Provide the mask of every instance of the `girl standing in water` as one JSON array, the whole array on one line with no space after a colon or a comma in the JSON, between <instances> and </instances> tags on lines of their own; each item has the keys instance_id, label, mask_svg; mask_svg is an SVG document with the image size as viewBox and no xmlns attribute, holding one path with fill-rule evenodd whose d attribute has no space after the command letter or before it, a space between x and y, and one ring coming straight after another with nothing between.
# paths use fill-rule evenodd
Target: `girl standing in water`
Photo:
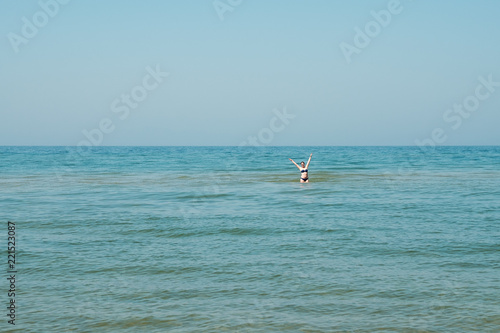
<instances>
[{"instance_id":1,"label":"girl standing in water","mask_svg":"<svg viewBox=\"0 0 500 333\"><path fill-rule=\"evenodd\" d=\"M300 166L294 161L290 158L288 159L300 170L301 174L300 182L303 183L308 183L308 168L312 157L312 153L311 153L309 158L307 164L304 163L304 161L302 161Z\"/></svg>"}]
</instances>

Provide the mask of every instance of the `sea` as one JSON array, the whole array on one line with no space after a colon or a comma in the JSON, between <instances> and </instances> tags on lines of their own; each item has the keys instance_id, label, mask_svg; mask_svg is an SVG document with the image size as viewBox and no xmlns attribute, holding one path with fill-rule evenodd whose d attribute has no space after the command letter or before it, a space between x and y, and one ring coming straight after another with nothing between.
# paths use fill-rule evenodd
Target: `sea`
<instances>
[{"instance_id":1,"label":"sea","mask_svg":"<svg viewBox=\"0 0 500 333\"><path fill-rule=\"evenodd\" d=\"M333 147L329 146L241 147L22 147L0 146L0 208L2 249L0 331L5 332L500 332L500 146L430 147ZM305 162L312 152L308 183L299 183L300 172L288 159ZM15 237L15 249L8 251L8 236ZM8 254L15 254L15 266L8 267ZM9 307L12 298L15 302L14 325ZM14 274L14 297L11 291Z\"/></svg>"}]
</instances>

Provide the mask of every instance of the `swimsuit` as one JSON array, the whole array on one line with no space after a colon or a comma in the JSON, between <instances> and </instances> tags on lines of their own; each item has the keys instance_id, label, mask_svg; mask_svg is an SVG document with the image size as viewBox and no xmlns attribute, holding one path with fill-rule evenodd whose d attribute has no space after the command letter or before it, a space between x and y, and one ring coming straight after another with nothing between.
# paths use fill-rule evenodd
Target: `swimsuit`
<instances>
[{"instance_id":1,"label":"swimsuit","mask_svg":"<svg viewBox=\"0 0 500 333\"><path fill-rule=\"evenodd\" d=\"M309 179L307 178L301 178L301 180L306 181Z\"/></svg>"},{"instance_id":2,"label":"swimsuit","mask_svg":"<svg viewBox=\"0 0 500 333\"><path fill-rule=\"evenodd\" d=\"M300 171L302 172L300 173L308 172L308 169L304 169ZM308 177L304 178L301 177L301 180L307 181L308 179Z\"/></svg>"},{"instance_id":3,"label":"swimsuit","mask_svg":"<svg viewBox=\"0 0 500 333\"><path fill-rule=\"evenodd\" d=\"M301 173L306 172L308 172L308 169L303 169L305 170L301 170Z\"/></svg>"}]
</instances>

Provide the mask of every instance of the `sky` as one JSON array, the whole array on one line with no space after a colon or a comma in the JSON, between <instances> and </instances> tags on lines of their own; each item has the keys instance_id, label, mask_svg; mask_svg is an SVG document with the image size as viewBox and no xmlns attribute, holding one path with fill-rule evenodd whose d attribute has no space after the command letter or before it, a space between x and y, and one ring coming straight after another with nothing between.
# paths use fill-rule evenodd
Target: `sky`
<instances>
[{"instance_id":1,"label":"sky","mask_svg":"<svg viewBox=\"0 0 500 333\"><path fill-rule=\"evenodd\" d=\"M63 146L144 145L500 145L500 19L500 1L364 0L135 0L0 0L0 145L59 145Z\"/></svg>"}]
</instances>

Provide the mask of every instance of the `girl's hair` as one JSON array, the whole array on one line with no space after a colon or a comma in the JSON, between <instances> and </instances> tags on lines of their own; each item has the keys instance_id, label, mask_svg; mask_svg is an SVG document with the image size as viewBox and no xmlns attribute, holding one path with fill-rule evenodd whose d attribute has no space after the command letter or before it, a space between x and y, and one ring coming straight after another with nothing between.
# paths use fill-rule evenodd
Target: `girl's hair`
<instances>
[{"instance_id":1,"label":"girl's hair","mask_svg":"<svg viewBox=\"0 0 500 333\"><path fill-rule=\"evenodd\" d=\"M306 163L303 161L299 163L304 164Z\"/></svg>"}]
</instances>

